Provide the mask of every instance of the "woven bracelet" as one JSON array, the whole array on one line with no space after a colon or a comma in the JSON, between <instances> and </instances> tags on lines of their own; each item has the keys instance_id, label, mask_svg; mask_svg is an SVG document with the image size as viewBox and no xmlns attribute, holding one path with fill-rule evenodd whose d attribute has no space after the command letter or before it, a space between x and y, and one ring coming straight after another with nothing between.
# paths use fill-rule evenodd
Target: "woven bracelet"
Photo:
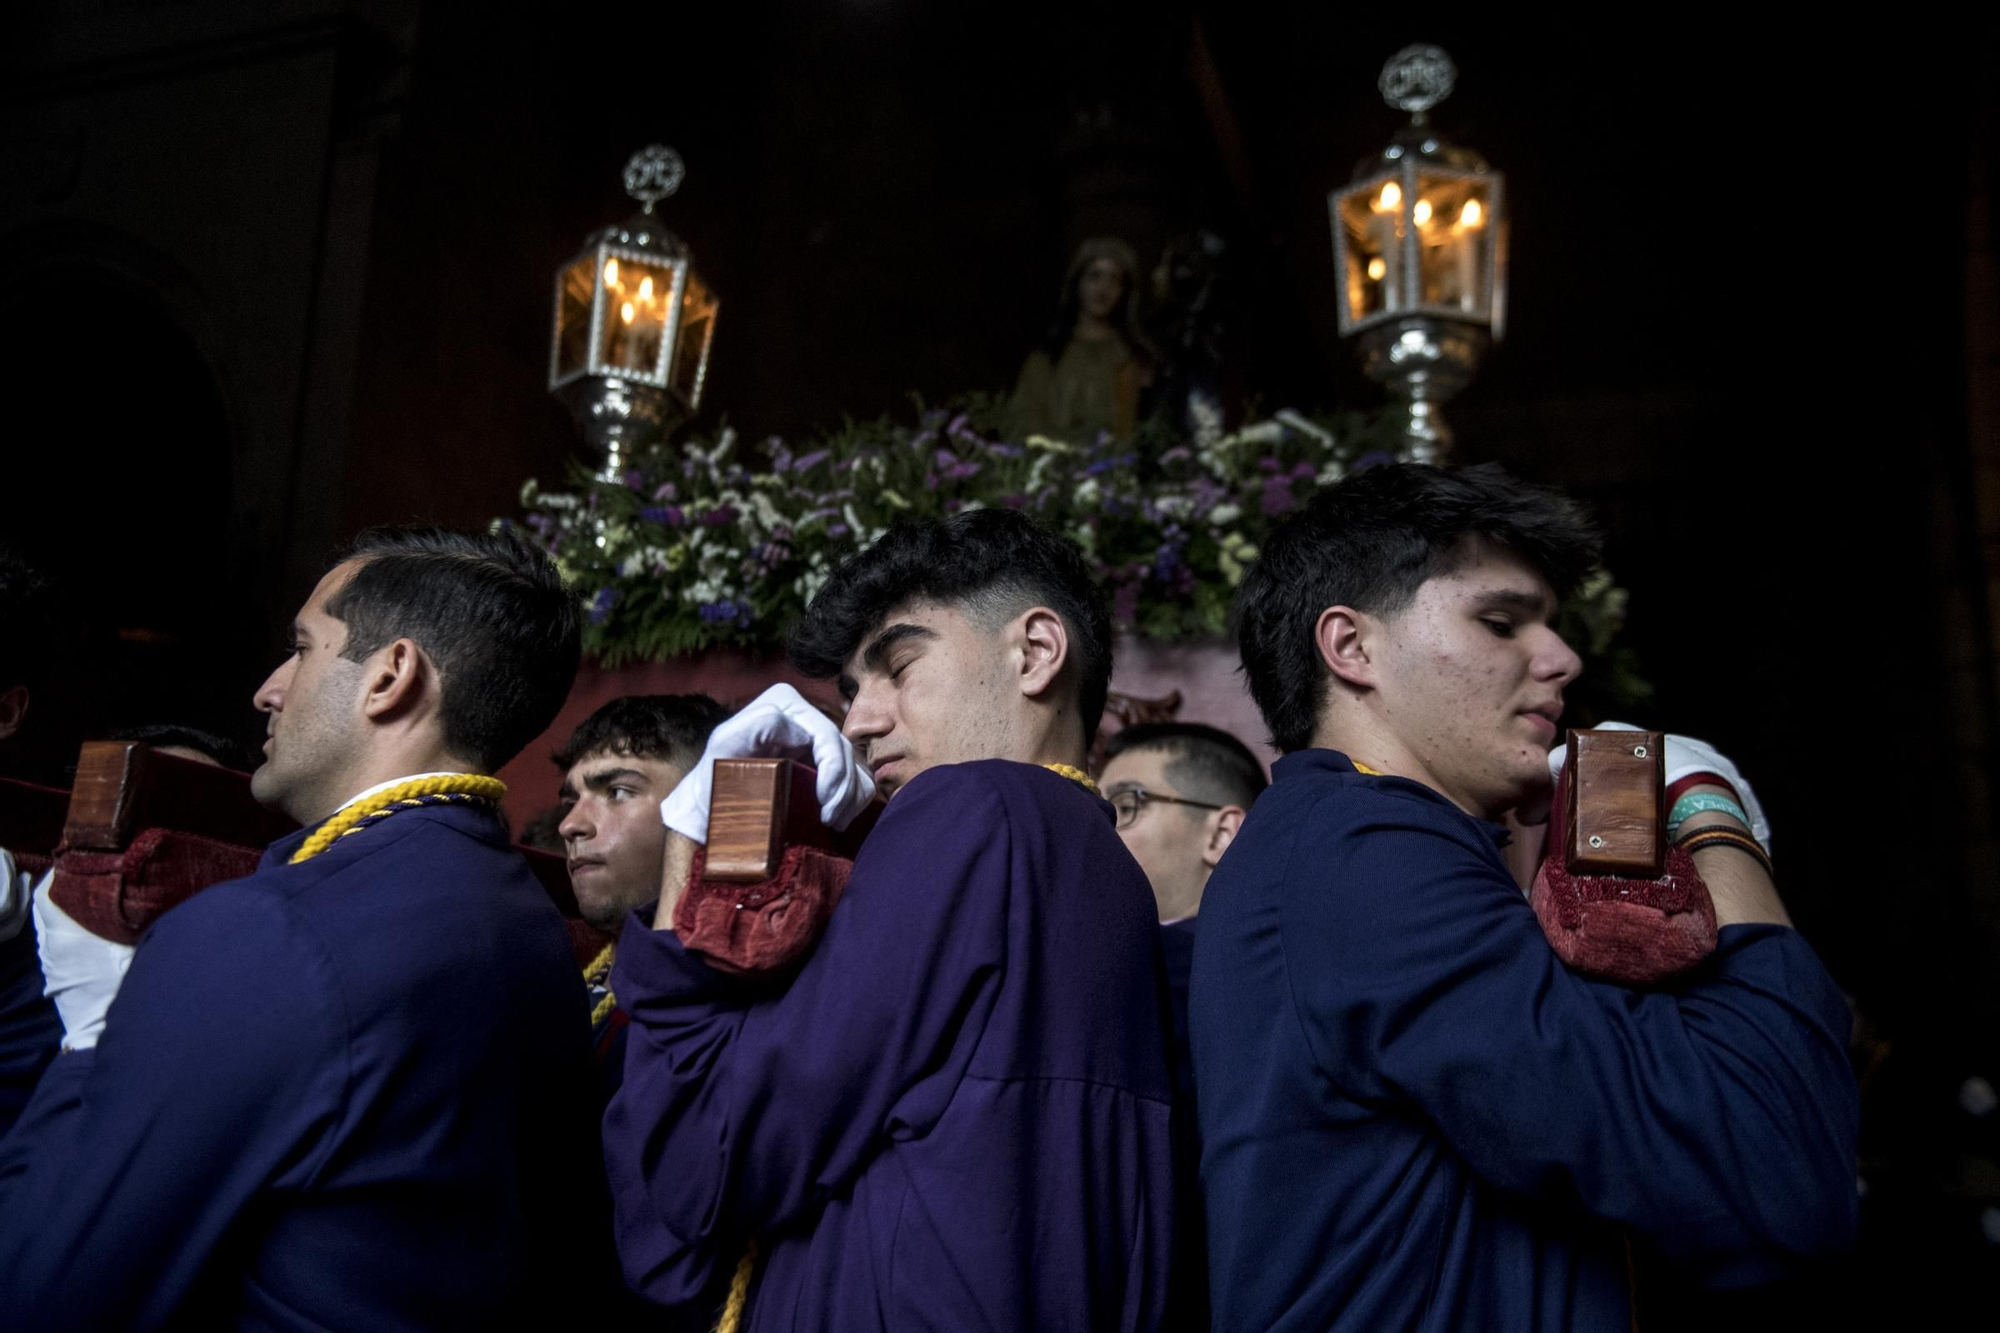
<instances>
[{"instance_id":1,"label":"woven bracelet","mask_svg":"<svg viewBox=\"0 0 2000 1333\"><path fill-rule=\"evenodd\" d=\"M1774 867L1768 854L1752 836L1739 830L1722 826L1709 826L1685 835L1674 844L1690 854L1711 847L1727 847L1744 852L1758 861L1768 875L1775 879Z\"/></svg>"}]
</instances>

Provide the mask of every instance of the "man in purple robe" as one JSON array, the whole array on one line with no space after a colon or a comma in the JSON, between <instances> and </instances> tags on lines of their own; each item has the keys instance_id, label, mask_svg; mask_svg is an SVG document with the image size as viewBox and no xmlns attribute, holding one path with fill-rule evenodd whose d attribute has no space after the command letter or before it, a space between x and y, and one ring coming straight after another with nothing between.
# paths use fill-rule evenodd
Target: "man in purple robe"
<instances>
[{"instance_id":1,"label":"man in purple robe","mask_svg":"<svg viewBox=\"0 0 2000 1333\"><path fill-rule=\"evenodd\" d=\"M632 1017L625 1081L603 1127L627 1282L664 1305L696 1304L729 1283L725 1328L1138 1330L1164 1323L1173 1237L1172 1107L1153 896L1081 768L1111 674L1109 613L1076 548L1010 511L975 511L939 524L898 528L840 568L793 635L792 661L812 677L836 678L849 709L839 730L788 687L777 687L714 732L702 762L661 807L670 832L666 889L656 909L627 917L612 983ZM706 821L715 759L757 753L811 756L827 822L849 819L878 790L890 797L814 950L785 977L733 976L686 947L671 927Z\"/></svg>"}]
</instances>

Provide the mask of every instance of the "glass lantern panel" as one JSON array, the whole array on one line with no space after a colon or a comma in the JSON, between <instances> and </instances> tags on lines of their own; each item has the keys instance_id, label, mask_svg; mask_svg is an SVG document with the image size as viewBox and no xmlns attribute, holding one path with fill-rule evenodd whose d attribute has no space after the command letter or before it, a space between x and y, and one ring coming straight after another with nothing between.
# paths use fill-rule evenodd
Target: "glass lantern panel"
<instances>
[{"instance_id":1,"label":"glass lantern panel","mask_svg":"<svg viewBox=\"0 0 2000 1333\"><path fill-rule=\"evenodd\" d=\"M1491 259L1493 223L1490 181L1483 177L1418 173L1418 198L1410 214L1419 242L1421 304L1481 319L1490 318L1493 278Z\"/></svg>"},{"instance_id":2,"label":"glass lantern panel","mask_svg":"<svg viewBox=\"0 0 2000 1333\"><path fill-rule=\"evenodd\" d=\"M564 269L559 278L554 339L555 347L554 379L558 384L588 371L588 344L595 284L595 253L582 256Z\"/></svg>"},{"instance_id":3,"label":"glass lantern panel","mask_svg":"<svg viewBox=\"0 0 2000 1333\"><path fill-rule=\"evenodd\" d=\"M600 338L600 367L656 384L664 384L664 352L669 335L674 274L673 266L613 256L606 259L600 276L605 288L604 316Z\"/></svg>"},{"instance_id":4,"label":"glass lantern panel","mask_svg":"<svg viewBox=\"0 0 2000 1333\"><path fill-rule=\"evenodd\" d=\"M668 386L683 396L691 408L698 406L709 348L719 303L691 269L687 277L681 317L681 327Z\"/></svg>"},{"instance_id":5,"label":"glass lantern panel","mask_svg":"<svg viewBox=\"0 0 2000 1333\"><path fill-rule=\"evenodd\" d=\"M1392 175L1342 193L1336 205L1346 241L1346 271L1341 277L1348 318L1353 322L1401 308L1401 273L1403 248L1400 242L1403 211L1402 187Z\"/></svg>"}]
</instances>

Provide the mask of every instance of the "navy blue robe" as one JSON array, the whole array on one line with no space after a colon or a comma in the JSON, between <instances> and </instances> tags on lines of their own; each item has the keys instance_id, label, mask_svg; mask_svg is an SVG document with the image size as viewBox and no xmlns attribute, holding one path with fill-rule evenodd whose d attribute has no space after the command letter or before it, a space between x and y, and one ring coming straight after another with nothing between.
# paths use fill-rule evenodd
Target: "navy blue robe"
<instances>
[{"instance_id":1,"label":"navy blue robe","mask_svg":"<svg viewBox=\"0 0 2000 1333\"><path fill-rule=\"evenodd\" d=\"M44 979L37 954L37 939L32 917L24 907L14 931L0 940L0 1140L4 1138L24 1108L40 1076L57 1051L64 1033L53 1003L44 994ZM28 877L15 871L21 894L28 892ZM0 873L7 873L8 862L0 859Z\"/></svg>"},{"instance_id":2,"label":"navy blue robe","mask_svg":"<svg viewBox=\"0 0 2000 1333\"><path fill-rule=\"evenodd\" d=\"M285 864L304 831L273 845L252 877L209 888L162 917L141 941L96 1050L57 1056L0 1154L0 1322L23 1329L282 1328L582 1327L616 1283L595 1127L596 1099L586 999L559 915L491 812L447 805L401 812L295 867Z\"/></svg>"},{"instance_id":3,"label":"navy blue robe","mask_svg":"<svg viewBox=\"0 0 2000 1333\"><path fill-rule=\"evenodd\" d=\"M1725 1285L1775 1278L1801 1256L1835 1253L1851 1244L1855 1222L1857 1095L1845 1052L1847 1009L1830 976L1795 930L1758 924L1725 928L1713 959L1681 983L1642 993L1570 974L1555 957L1499 852L1501 833L1413 781L1359 774L1341 754L1321 749L1286 756L1208 885L1195 947L1191 1015L1216 1329L1625 1330L1629 1322L1627 1235L1654 1245L1690 1279Z\"/></svg>"},{"instance_id":4,"label":"navy blue robe","mask_svg":"<svg viewBox=\"0 0 2000 1333\"><path fill-rule=\"evenodd\" d=\"M895 795L858 857L851 880L813 953L786 984L733 979L708 967L640 912L626 922L612 986L632 1016L625 1082L606 1115L604 1135L627 1281L662 1304L697 1300L723 1282L754 1235L761 1259L747 1324L754 1330L1009 1329L1150 1330L1164 1320L1173 1226L1172 1086L1166 1058L1154 903L1143 875L1113 831L1113 811L1073 782L1033 765L985 761L926 770Z\"/></svg>"}]
</instances>

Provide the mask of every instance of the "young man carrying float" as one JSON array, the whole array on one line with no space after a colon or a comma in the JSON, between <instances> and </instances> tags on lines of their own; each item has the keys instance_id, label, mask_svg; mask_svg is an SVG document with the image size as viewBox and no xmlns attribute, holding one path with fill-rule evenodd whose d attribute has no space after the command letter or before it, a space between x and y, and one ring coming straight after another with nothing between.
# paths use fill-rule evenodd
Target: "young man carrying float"
<instances>
[{"instance_id":1,"label":"young man carrying float","mask_svg":"<svg viewBox=\"0 0 2000 1333\"><path fill-rule=\"evenodd\" d=\"M163 916L134 950L87 933L39 891L35 907L44 966L66 1041L0 1156L0 1322L23 1329L564 1327L613 1282L585 998L559 915L508 840L490 775L554 718L578 666L579 611L546 557L515 537L424 531L371 532L322 580L293 624L293 652L255 695L271 721L253 792L306 827L272 845L254 876L205 889Z\"/></svg>"},{"instance_id":2,"label":"young man carrying float","mask_svg":"<svg viewBox=\"0 0 2000 1333\"><path fill-rule=\"evenodd\" d=\"M697 1301L739 1271L724 1327L833 1330L932 1328L1139 1330L1163 1322L1172 1235L1171 1086L1165 1054L1153 897L1080 767L1103 706L1111 667L1109 613L1076 548L1010 511L975 511L932 526L898 528L840 568L794 633L792 659L810 676L837 677L849 710L840 729L783 686L716 730L703 761L664 804L669 866L661 904L627 918L612 987L633 1018L624 1084L605 1117L605 1140L627 1281L665 1305ZM850 819L878 789L890 797L815 948L794 974L773 980L728 976L685 947L671 928L697 845L705 835L715 759L779 752L811 759L828 823ZM738 1261L755 1242L755 1273Z\"/></svg>"},{"instance_id":3,"label":"young man carrying float","mask_svg":"<svg viewBox=\"0 0 2000 1333\"><path fill-rule=\"evenodd\" d=\"M1496 469L1399 466L1369 470L1322 494L1269 540L1240 592L1240 644L1252 690L1284 758L1208 885L1195 949L1191 1018L1217 1330L1623 1330L1631 1325L1627 1240L1652 1247L1694 1279L1722 1285L1766 1280L1800 1257L1836 1253L1852 1241L1857 1099L1845 1052L1847 1012L1834 982L1789 923L1755 844L1740 831L1693 853L1722 925L1714 956L1687 976L1645 994L1571 973L1558 961L1499 851L1503 813L1547 800L1563 690L1581 665L1550 624L1560 594L1596 562L1595 540L1570 503L1515 482ZM1689 822L1735 822L1719 805Z\"/></svg>"}]
</instances>

